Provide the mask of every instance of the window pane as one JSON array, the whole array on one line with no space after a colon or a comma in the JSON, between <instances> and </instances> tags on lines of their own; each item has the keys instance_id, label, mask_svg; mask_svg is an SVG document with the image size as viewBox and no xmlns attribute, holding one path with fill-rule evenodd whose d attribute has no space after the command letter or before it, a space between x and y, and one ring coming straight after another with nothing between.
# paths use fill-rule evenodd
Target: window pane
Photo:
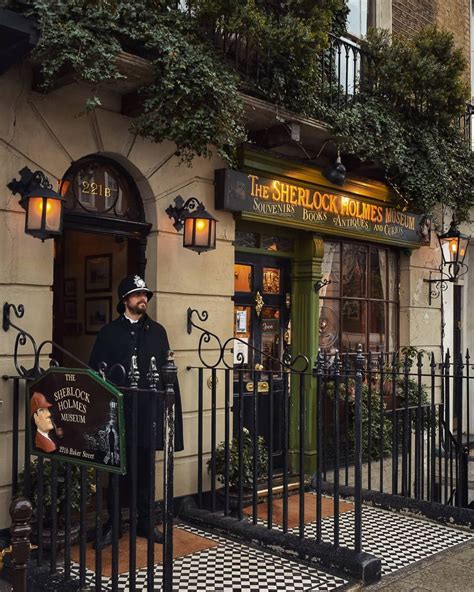
<instances>
[{"instance_id":1,"label":"window pane","mask_svg":"<svg viewBox=\"0 0 474 592\"><path fill-rule=\"evenodd\" d=\"M367 303L356 300L344 300L342 307L342 324L341 347L341 351L356 351L359 344L361 344L365 352L366 350L367 309Z\"/></svg>"},{"instance_id":2,"label":"window pane","mask_svg":"<svg viewBox=\"0 0 474 592\"><path fill-rule=\"evenodd\" d=\"M234 264L234 292L252 292L252 273L253 271L252 266L248 265L238 264Z\"/></svg>"},{"instance_id":3,"label":"window pane","mask_svg":"<svg viewBox=\"0 0 474 592\"><path fill-rule=\"evenodd\" d=\"M261 330L261 338L262 350L264 354L262 357L262 363L264 367L264 370L279 370L278 360L280 357L279 347L280 349L280 312L279 308L265 307L262 309ZM275 361L266 356L277 359Z\"/></svg>"},{"instance_id":4,"label":"window pane","mask_svg":"<svg viewBox=\"0 0 474 592\"><path fill-rule=\"evenodd\" d=\"M328 285L323 287L319 292L320 298L327 297L340 297L340 243L324 241L324 253L321 270L322 272L322 280L326 279L332 282Z\"/></svg>"},{"instance_id":5,"label":"window pane","mask_svg":"<svg viewBox=\"0 0 474 592\"><path fill-rule=\"evenodd\" d=\"M367 34L368 20L368 0L348 0L348 4L349 12L347 22L347 31L353 35L359 37L361 37Z\"/></svg>"},{"instance_id":6,"label":"window pane","mask_svg":"<svg viewBox=\"0 0 474 592\"><path fill-rule=\"evenodd\" d=\"M258 233L239 231L237 230L235 234L235 245L241 247L245 247L258 248Z\"/></svg>"},{"instance_id":7,"label":"window pane","mask_svg":"<svg viewBox=\"0 0 474 592\"><path fill-rule=\"evenodd\" d=\"M271 294L280 294L280 270L277 268L263 267L263 292Z\"/></svg>"},{"instance_id":8,"label":"window pane","mask_svg":"<svg viewBox=\"0 0 474 592\"><path fill-rule=\"evenodd\" d=\"M372 248L370 250L370 273L369 282L370 298L386 299L387 259L387 255L385 250Z\"/></svg>"},{"instance_id":9,"label":"window pane","mask_svg":"<svg viewBox=\"0 0 474 592\"><path fill-rule=\"evenodd\" d=\"M262 248L272 251L289 252L293 251L294 247L294 243L293 239L286 237L271 236L267 235L262 235Z\"/></svg>"},{"instance_id":10,"label":"window pane","mask_svg":"<svg viewBox=\"0 0 474 592\"><path fill-rule=\"evenodd\" d=\"M351 244L343 244L342 261L342 296L365 297L366 295L367 251L366 246Z\"/></svg>"},{"instance_id":11,"label":"window pane","mask_svg":"<svg viewBox=\"0 0 474 592\"><path fill-rule=\"evenodd\" d=\"M253 367L253 351L248 345L251 335L251 319L252 311L251 307L239 306L234 306L234 336L239 339L233 342L234 358L234 364L248 368L249 367Z\"/></svg>"},{"instance_id":12,"label":"window pane","mask_svg":"<svg viewBox=\"0 0 474 592\"><path fill-rule=\"evenodd\" d=\"M389 290L388 299L390 300L399 301L398 271L398 257L396 253L390 250L388 260L389 284Z\"/></svg>"},{"instance_id":13,"label":"window pane","mask_svg":"<svg viewBox=\"0 0 474 592\"><path fill-rule=\"evenodd\" d=\"M381 351L386 349L386 333L385 310L385 303L379 302L371 302L369 310L370 311L369 318L369 351Z\"/></svg>"},{"instance_id":14,"label":"window pane","mask_svg":"<svg viewBox=\"0 0 474 592\"><path fill-rule=\"evenodd\" d=\"M319 328L319 347L331 353L336 349L339 349L339 335L340 331L339 320L339 300L334 300L320 299Z\"/></svg>"},{"instance_id":15,"label":"window pane","mask_svg":"<svg viewBox=\"0 0 474 592\"><path fill-rule=\"evenodd\" d=\"M398 332L399 328L398 305L396 304L389 304L389 323L388 346L388 351L392 352L398 350Z\"/></svg>"}]
</instances>

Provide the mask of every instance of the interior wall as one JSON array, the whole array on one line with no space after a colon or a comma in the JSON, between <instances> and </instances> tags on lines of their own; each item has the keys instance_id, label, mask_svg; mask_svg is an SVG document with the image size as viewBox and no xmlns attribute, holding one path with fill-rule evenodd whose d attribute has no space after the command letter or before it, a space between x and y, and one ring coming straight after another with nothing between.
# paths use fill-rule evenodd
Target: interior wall
<instances>
[{"instance_id":1,"label":"interior wall","mask_svg":"<svg viewBox=\"0 0 474 592\"><path fill-rule=\"evenodd\" d=\"M105 298L111 298L111 316L109 320L117 317L116 307L118 303L117 290L119 283L127 273L127 240L121 240L109 235L82 232L69 230L64 233L65 264L64 271L65 285L68 280L73 280L71 285L76 285L76 296L65 296L65 306L66 314L63 327L64 347L80 359L87 363L97 334L88 334L88 323L86 316L86 301L93 305L95 301L101 302ZM87 257L110 254L112 258L111 275L111 290L91 291L86 285L86 265ZM68 315L68 304L70 313L76 311L76 318L72 314ZM74 362L70 360L70 365L77 366ZM69 365L66 359L63 364Z\"/></svg>"}]
</instances>

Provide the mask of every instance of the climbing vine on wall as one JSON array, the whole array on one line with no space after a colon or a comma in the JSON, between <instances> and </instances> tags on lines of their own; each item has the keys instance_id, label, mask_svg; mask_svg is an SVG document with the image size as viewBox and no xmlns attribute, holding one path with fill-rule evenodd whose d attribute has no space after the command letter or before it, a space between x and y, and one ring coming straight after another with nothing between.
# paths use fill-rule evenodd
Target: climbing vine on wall
<instances>
[{"instance_id":1,"label":"climbing vine on wall","mask_svg":"<svg viewBox=\"0 0 474 592\"><path fill-rule=\"evenodd\" d=\"M266 53L272 49L272 77L261 80L262 88L275 100L299 110L306 107L302 90L310 84L315 75L313 68L314 55L327 41L327 31L333 26L342 31L347 9L344 0L323 0L317 3L306 0L284 0L275 3L262 0L194 0L190 3L165 0L72 0L52 2L48 0L12 0L10 7L31 16L37 21L42 34L34 56L41 65L44 90L54 86L55 80L68 70L73 70L77 79L89 83L93 87L121 77L117 64L117 56L122 49L151 60L155 79L141 89L141 112L132 125L133 131L156 142L167 140L175 142L178 154L188 163L195 155L208 156L211 146L215 146L221 156L231 162L237 145L245 139L243 102L238 92L242 80L227 63L225 51L216 51L220 39L247 34L252 51ZM90 109L101 105L97 93L93 92L87 104Z\"/></svg>"},{"instance_id":2,"label":"climbing vine on wall","mask_svg":"<svg viewBox=\"0 0 474 592\"><path fill-rule=\"evenodd\" d=\"M362 46L367 57L363 72L363 84L359 98L343 110L330 114L334 134L342 149L356 155L363 161L372 161L380 164L384 171L387 182L393 187L400 206L409 206L431 214L437 204L444 204L455 211L459 220L467 219L470 208L474 205L474 159L471 149L460 132L459 125L466 108L465 102L468 92L465 82L465 63L460 50L455 48L452 35L430 28L422 31L410 40L395 37L391 40L385 32L372 32Z\"/></svg>"}]
</instances>

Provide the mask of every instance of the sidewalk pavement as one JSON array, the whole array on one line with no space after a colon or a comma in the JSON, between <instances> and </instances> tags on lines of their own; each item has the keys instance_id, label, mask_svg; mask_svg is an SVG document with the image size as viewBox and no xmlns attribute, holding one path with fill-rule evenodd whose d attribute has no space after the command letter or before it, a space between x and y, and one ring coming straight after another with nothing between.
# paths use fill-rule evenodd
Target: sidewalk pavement
<instances>
[{"instance_id":1,"label":"sidewalk pavement","mask_svg":"<svg viewBox=\"0 0 474 592\"><path fill-rule=\"evenodd\" d=\"M363 588L369 592L379 591L384 592L474 592L474 539L418 562L409 567L402 569L382 578L379 583Z\"/></svg>"}]
</instances>

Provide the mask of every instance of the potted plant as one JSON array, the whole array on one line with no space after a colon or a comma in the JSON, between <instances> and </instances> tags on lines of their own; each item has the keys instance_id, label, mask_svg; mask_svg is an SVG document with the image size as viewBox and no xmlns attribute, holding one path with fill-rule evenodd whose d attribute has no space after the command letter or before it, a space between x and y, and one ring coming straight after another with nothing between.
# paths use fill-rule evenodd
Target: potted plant
<instances>
[{"instance_id":1,"label":"potted plant","mask_svg":"<svg viewBox=\"0 0 474 592\"><path fill-rule=\"evenodd\" d=\"M248 429L243 428L242 433L242 484L244 491L244 506L251 495L251 490L253 489L254 471L253 465L254 461L253 438ZM239 439L236 435L232 440L229 446L229 485L231 497L231 506L236 507L237 503L237 495L239 484ZM267 476L268 468L268 450L263 437L259 436L257 439L257 472L256 479L259 484ZM216 449L215 456L216 472L218 481L223 484L225 483L225 467L226 463L225 452L225 442L221 442ZM207 462L208 472L211 472L212 460L212 456Z\"/></svg>"},{"instance_id":2,"label":"potted plant","mask_svg":"<svg viewBox=\"0 0 474 592\"><path fill-rule=\"evenodd\" d=\"M43 547L47 549L51 548L52 533L51 528L51 522L52 508L51 504L52 482L52 462L48 459L43 459L43 479L42 496L43 506L42 535ZM65 540L65 511L67 498L66 477L66 463L57 462L57 499L56 503L57 515L56 545L63 548ZM71 521L70 541L73 545L77 540L79 533L79 515L81 498L80 475L80 467L71 463L71 487L69 493L69 499L71 507ZM33 541L38 542L38 517L37 513L39 492L38 475L39 458L33 457L30 463L30 498L33 505L33 516L32 520L33 532ZM89 503L95 491L95 480L93 468L86 468L86 504ZM20 491L23 495L28 494L25 490L25 471L23 470L19 475Z\"/></svg>"}]
</instances>

